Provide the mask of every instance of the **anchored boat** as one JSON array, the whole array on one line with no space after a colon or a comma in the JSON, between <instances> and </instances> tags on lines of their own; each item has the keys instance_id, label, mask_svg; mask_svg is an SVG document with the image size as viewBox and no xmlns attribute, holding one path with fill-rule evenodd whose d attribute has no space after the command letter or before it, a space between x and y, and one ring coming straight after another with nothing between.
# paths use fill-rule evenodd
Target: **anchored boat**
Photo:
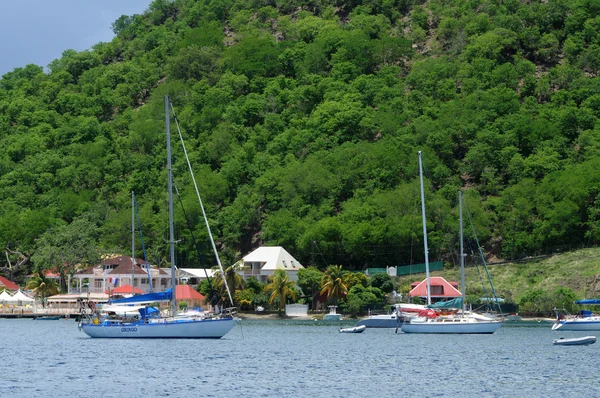
<instances>
[{"instance_id":1,"label":"anchored boat","mask_svg":"<svg viewBox=\"0 0 600 398\"><path fill-rule=\"evenodd\" d=\"M114 301L113 304L123 304L144 303L132 316L103 316L93 302L87 303L91 313L83 306L82 319L79 323L79 328L89 336L95 338L210 338L217 339L222 337L226 334L236 325L237 321L232 312L226 312L217 316L177 316L175 291L176 279L174 223L173 218L173 190L171 156L170 111L170 103L169 98L165 96L168 184L169 208L169 237L172 279L172 288L162 292L130 297L125 299ZM171 301L171 316L163 316L158 309L147 304L162 301ZM209 233L218 260L218 257L209 227ZM200 200L201 207L206 220L203 207ZM225 283L231 301L231 295Z\"/></svg>"},{"instance_id":2,"label":"anchored boat","mask_svg":"<svg viewBox=\"0 0 600 398\"><path fill-rule=\"evenodd\" d=\"M553 345L586 345L593 344L597 341L595 336L584 336L586 337L574 338L566 338L562 337L553 341Z\"/></svg>"}]
</instances>

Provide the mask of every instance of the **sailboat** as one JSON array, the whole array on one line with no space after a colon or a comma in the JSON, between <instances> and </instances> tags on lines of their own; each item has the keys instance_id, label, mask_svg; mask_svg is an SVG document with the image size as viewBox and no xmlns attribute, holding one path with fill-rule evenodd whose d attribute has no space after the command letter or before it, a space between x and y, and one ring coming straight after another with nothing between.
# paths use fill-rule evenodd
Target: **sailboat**
<instances>
[{"instance_id":1,"label":"sailboat","mask_svg":"<svg viewBox=\"0 0 600 398\"><path fill-rule=\"evenodd\" d=\"M138 316L134 317L101 317L99 311L95 311L95 306L89 305L93 312L80 321L79 328L89 336L93 338L207 338L218 339L226 335L237 324L237 319L230 313L223 313L219 316L207 316L187 317L177 316L175 289L176 284L175 245L173 214L173 191L171 157L171 143L169 107L170 103L169 98L165 95L167 149L169 212L169 235L171 266L172 287L166 291L141 295L115 301L111 304L144 304L165 301L171 301L171 316L161 316L159 310L154 307L142 305L137 308Z\"/></svg>"},{"instance_id":2,"label":"sailboat","mask_svg":"<svg viewBox=\"0 0 600 398\"><path fill-rule=\"evenodd\" d=\"M463 244L462 211L463 202L462 197L462 192L459 191L460 244L461 284L462 282L462 300L460 300L460 312L449 315L438 315L435 311L429 310L421 316L407 318L400 328L405 333L426 333L449 334L492 334L503 325L502 321L479 314L471 312L465 311L465 291L464 256ZM431 299L427 239L426 219L424 201L423 175L422 166L422 155L419 150L419 164L422 210L422 219L424 235L424 245L427 283L427 306L432 307Z\"/></svg>"}]
</instances>

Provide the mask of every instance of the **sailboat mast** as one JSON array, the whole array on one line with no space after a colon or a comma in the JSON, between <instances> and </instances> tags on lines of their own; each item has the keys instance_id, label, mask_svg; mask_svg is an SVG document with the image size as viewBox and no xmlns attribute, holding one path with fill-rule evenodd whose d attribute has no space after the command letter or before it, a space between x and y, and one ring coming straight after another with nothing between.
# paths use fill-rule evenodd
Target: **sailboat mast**
<instances>
[{"instance_id":1,"label":"sailboat mast","mask_svg":"<svg viewBox=\"0 0 600 398\"><path fill-rule=\"evenodd\" d=\"M131 281L132 295L134 295L135 294L134 289L134 279L135 257L135 202L134 191L132 191L132 221L131 225L132 239L132 258L131 256L132 264L132 270Z\"/></svg>"},{"instance_id":2,"label":"sailboat mast","mask_svg":"<svg viewBox=\"0 0 600 398\"><path fill-rule=\"evenodd\" d=\"M463 217L462 206L463 200L462 195L462 191L459 190L459 216L460 232L459 236L460 242L460 257L461 277L462 299L463 303L462 304L462 311L464 314L465 308L466 300L466 287L465 282L464 259L465 257L463 243L464 239L463 234Z\"/></svg>"},{"instance_id":3,"label":"sailboat mast","mask_svg":"<svg viewBox=\"0 0 600 398\"><path fill-rule=\"evenodd\" d=\"M169 215L169 239L170 249L171 271L171 282L172 292L171 305L173 316L176 314L176 286L175 267L174 230L173 203L172 186L172 168L171 153L170 130L169 100L168 96L165 96L165 107L167 146L167 153L168 183L168 193Z\"/></svg>"},{"instance_id":4,"label":"sailboat mast","mask_svg":"<svg viewBox=\"0 0 600 398\"><path fill-rule=\"evenodd\" d=\"M426 220L424 194L423 180L422 157L422 152L420 151L418 152L419 158L419 164L420 184L422 212L423 235L424 239L425 267L426 265L426 277L427 299L427 305L431 305L430 280L428 252L427 235Z\"/></svg>"}]
</instances>

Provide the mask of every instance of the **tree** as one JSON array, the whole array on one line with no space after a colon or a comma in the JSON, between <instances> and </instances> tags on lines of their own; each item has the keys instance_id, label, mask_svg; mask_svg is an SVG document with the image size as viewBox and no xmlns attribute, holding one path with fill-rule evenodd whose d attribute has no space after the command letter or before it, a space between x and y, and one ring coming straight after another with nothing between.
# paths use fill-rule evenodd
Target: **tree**
<instances>
[{"instance_id":1,"label":"tree","mask_svg":"<svg viewBox=\"0 0 600 398\"><path fill-rule=\"evenodd\" d=\"M549 294L544 291L540 289L535 289L533 290L529 290L522 296L519 304L521 312L550 313L551 312L552 304Z\"/></svg>"},{"instance_id":2,"label":"tree","mask_svg":"<svg viewBox=\"0 0 600 398\"><path fill-rule=\"evenodd\" d=\"M92 222L84 217L81 217L74 220L71 224L58 226L50 229L40 237L36 243L36 248L31 260L35 265L35 269L39 272L46 270L51 270L60 275L60 286L62 290L66 289L66 274L74 272L74 268L76 264L85 264L96 263L99 259L99 249L96 240L96 235L97 226Z\"/></svg>"},{"instance_id":3,"label":"tree","mask_svg":"<svg viewBox=\"0 0 600 398\"><path fill-rule=\"evenodd\" d=\"M45 277L44 272L39 272L29 280L26 286L26 289L31 290L34 296L41 298L45 308L45 299L48 297L59 293L60 287L58 283L53 279Z\"/></svg>"},{"instance_id":4,"label":"tree","mask_svg":"<svg viewBox=\"0 0 600 398\"><path fill-rule=\"evenodd\" d=\"M245 283L242 276L237 272L242 269L239 264L241 263L237 263L233 265L228 267L224 270L225 278L223 278L223 274L217 271L213 280L213 286L215 286L218 291L218 293L222 299L228 299L225 283L226 281L235 301L235 296L236 290L245 288Z\"/></svg>"},{"instance_id":5,"label":"tree","mask_svg":"<svg viewBox=\"0 0 600 398\"><path fill-rule=\"evenodd\" d=\"M265 287L265 293L270 293L269 300L269 304L278 303L278 313L281 317L281 312L285 305L287 297L290 296L294 301L296 298L296 294L294 288L294 282L289 280L287 273L282 269L276 269L274 273L267 278L269 282Z\"/></svg>"},{"instance_id":6,"label":"tree","mask_svg":"<svg viewBox=\"0 0 600 398\"><path fill-rule=\"evenodd\" d=\"M573 313L576 311L576 307L575 302L577 299L575 292L571 288L559 287L553 293L552 298L555 304L555 308L564 308L567 312Z\"/></svg>"},{"instance_id":7,"label":"tree","mask_svg":"<svg viewBox=\"0 0 600 398\"><path fill-rule=\"evenodd\" d=\"M315 307L314 298L319 291L321 284L323 273L314 266L309 266L311 267L300 269L298 272L298 281L297 283L300 288L305 296L311 296L311 307L314 311Z\"/></svg>"},{"instance_id":8,"label":"tree","mask_svg":"<svg viewBox=\"0 0 600 398\"><path fill-rule=\"evenodd\" d=\"M371 279L370 284L373 287L377 288L386 293L390 293L395 289L394 282L391 276L386 273L379 273L374 275Z\"/></svg>"},{"instance_id":9,"label":"tree","mask_svg":"<svg viewBox=\"0 0 600 398\"><path fill-rule=\"evenodd\" d=\"M337 305L338 300L344 297L347 293L348 289L344 279L346 271L343 270L341 265L330 265L324 273L321 282L321 294L326 294L328 301L332 301Z\"/></svg>"},{"instance_id":10,"label":"tree","mask_svg":"<svg viewBox=\"0 0 600 398\"><path fill-rule=\"evenodd\" d=\"M120 17L111 24L111 28L114 34L117 36L134 22L134 16L122 15Z\"/></svg>"},{"instance_id":11,"label":"tree","mask_svg":"<svg viewBox=\"0 0 600 398\"><path fill-rule=\"evenodd\" d=\"M354 315L361 313L365 307L381 304L383 300L384 294L380 289L371 286L369 287L364 287L363 285L357 284L349 290L347 297L347 302L344 306L344 311Z\"/></svg>"}]
</instances>

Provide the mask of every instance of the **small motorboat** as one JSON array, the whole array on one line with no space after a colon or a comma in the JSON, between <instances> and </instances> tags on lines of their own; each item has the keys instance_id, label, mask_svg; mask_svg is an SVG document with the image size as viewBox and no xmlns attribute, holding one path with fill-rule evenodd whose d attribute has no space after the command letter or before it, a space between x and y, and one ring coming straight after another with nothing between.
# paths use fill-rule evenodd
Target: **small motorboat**
<instances>
[{"instance_id":1,"label":"small motorboat","mask_svg":"<svg viewBox=\"0 0 600 398\"><path fill-rule=\"evenodd\" d=\"M330 311L328 314L324 315L323 320L326 321L341 321L342 319L342 315L337 313L336 310L337 306L329 306Z\"/></svg>"},{"instance_id":2,"label":"small motorboat","mask_svg":"<svg viewBox=\"0 0 600 398\"><path fill-rule=\"evenodd\" d=\"M366 326L364 325L360 325L358 326L347 328L340 328L339 332L342 333L362 333L366 328Z\"/></svg>"},{"instance_id":3,"label":"small motorboat","mask_svg":"<svg viewBox=\"0 0 600 398\"><path fill-rule=\"evenodd\" d=\"M563 338L555 339L553 342L554 345L586 345L593 344L597 341L595 336L584 336L586 337L574 338L567 338L561 337Z\"/></svg>"},{"instance_id":4,"label":"small motorboat","mask_svg":"<svg viewBox=\"0 0 600 398\"><path fill-rule=\"evenodd\" d=\"M62 318L62 316L37 316L39 317L35 317L34 320L58 320Z\"/></svg>"}]
</instances>

